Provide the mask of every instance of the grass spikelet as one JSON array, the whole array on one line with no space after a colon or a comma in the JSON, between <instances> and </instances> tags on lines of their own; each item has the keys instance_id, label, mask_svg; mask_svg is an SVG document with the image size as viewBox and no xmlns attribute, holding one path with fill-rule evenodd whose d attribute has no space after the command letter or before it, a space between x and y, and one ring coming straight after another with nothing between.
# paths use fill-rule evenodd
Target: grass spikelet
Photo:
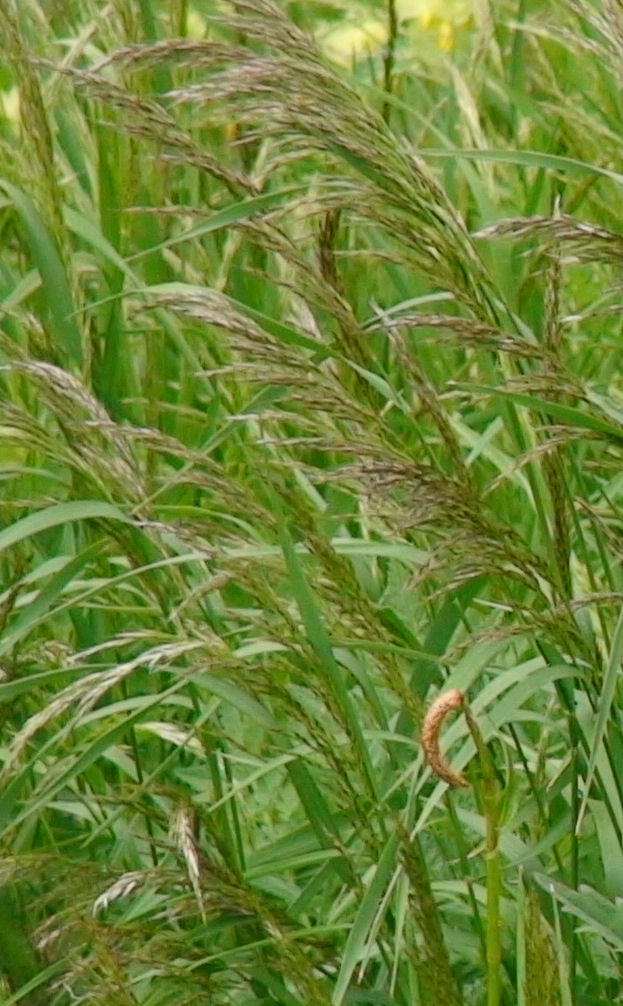
<instances>
[{"instance_id":1,"label":"grass spikelet","mask_svg":"<svg viewBox=\"0 0 623 1006\"><path fill-rule=\"evenodd\" d=\"M135 872L129 872L120 877L108 888L98 896L93 903L92 913L95 916L101 912L105 912L110 904L121 899L127 898L136 892L140 887L143 881L142 874Z\"/></svg>"},{"instance_id":2,"label":"grass spikelet","mask_svg":"<svg viewBox=\"0 0 623 1006\"><path fill-rule=\"evenodd\" d=\"M200 915L205 924L206 914L202 896L200 880L200 868L198 851L196 846L195 829L192 813L188 807L180 807L173 816L171 831L177 850L181 855L186 866L188 876L197 904Z\"/></svg>"}]
</instances>

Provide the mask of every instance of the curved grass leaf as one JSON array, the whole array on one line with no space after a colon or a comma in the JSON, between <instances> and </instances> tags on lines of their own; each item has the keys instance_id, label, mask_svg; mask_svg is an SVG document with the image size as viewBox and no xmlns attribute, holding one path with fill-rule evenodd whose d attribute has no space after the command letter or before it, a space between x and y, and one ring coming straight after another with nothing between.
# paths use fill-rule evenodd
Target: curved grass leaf
<instances>
[{"instance_id":1,"label":"curved grass leaf","mask_svg":"<svg viewBox=\"0 0 623 1006\"><path fill-rule=\"evenodd\" d=\"M31 198L20 189L4 179L0 179L0 188L6 192L15 208L26 234L32 258L41 276L45 310L49 318L59 354L79 368L83 362L82 338L74 317L75 309L70 286L56 240L50 233Z\"/></svg>"}]
</instances>

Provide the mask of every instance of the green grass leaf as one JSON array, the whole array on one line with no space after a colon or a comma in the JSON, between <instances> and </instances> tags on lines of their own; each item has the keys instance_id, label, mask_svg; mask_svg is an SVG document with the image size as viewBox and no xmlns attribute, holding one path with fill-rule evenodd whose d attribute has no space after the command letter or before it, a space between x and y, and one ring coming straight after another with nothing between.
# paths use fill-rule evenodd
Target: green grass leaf
<instances>
[{"instance_id":1,"label":"green grass leaf","mask_svg":"<svg viewBox=\"0 0 623 1006\"><path fill-rule=\"evenodd\" d=\"M45 313L49 319L56 352L77 367L81 367L83 362L82 338L75 319L75 307L65 267L62 261L57 242L46 226L33 201L25 192L5 180L0 178L0 187L8 196L15 209L26 236L32 259L41 277Z\"/></svg>"}]
</instances>

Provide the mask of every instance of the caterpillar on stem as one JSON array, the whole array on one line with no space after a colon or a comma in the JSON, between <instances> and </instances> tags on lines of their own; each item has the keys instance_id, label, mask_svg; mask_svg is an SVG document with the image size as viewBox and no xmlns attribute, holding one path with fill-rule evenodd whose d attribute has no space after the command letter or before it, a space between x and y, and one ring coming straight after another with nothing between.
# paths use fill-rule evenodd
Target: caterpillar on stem
<instances>
[{"instance_id":1,"label":"caterpillar on stem","mask_svg":"<svg viewBox=\"0 0 623 1006\"><path fill-rule=\"evenodd\" d=\"M463 709L465 705L465 694L458 689L450 689L437 697L430 706L424 720L421 733L421 743L427 762L435 774L450 785L458 787L468 787L469 783L466 777L461 773L455 771L440 751L440 739L441 729L447 716L451 711Z\"/></svg>"}]
</instances>

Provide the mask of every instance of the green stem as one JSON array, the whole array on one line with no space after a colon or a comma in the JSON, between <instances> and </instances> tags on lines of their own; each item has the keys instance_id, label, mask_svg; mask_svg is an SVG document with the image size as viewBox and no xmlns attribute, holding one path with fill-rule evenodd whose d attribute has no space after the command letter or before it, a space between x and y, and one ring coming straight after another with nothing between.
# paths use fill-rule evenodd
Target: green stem
<instances>
[{"instance_id":1,"label":"green stem","mask_svg":"<svg viewBox=\"0 0 623 1006\"><path fill-rule=\"evenodd\" d=\"M487 902L486 953L487 983L487 1006L500 1006L502 995L502 967L500 903L502 890L501 869L501 860L499 850L499 785L491 755L476 721L468 705L465 705L465 716L478 753L482 776L481 784L478 788L486 824L486 843L485 847L486 865Z\"/></svg>"},{"instance_id":2,"label":"green stem","mask_svg":"<svg viewBox=\"0 0 623 1006\"><path fill-rule=\"evenodd\" d=\"M388 38L383 62L384 66L384 79L383 88L387 95L391 95L393 90L393 74L395 58L395 50L398 32L398 19L396 7L396 0L388 0L387 4L388 20ZM389 123L391 106L388 100L383 105L382 115L386 123Z\"/></svg>"}]
</instances>

